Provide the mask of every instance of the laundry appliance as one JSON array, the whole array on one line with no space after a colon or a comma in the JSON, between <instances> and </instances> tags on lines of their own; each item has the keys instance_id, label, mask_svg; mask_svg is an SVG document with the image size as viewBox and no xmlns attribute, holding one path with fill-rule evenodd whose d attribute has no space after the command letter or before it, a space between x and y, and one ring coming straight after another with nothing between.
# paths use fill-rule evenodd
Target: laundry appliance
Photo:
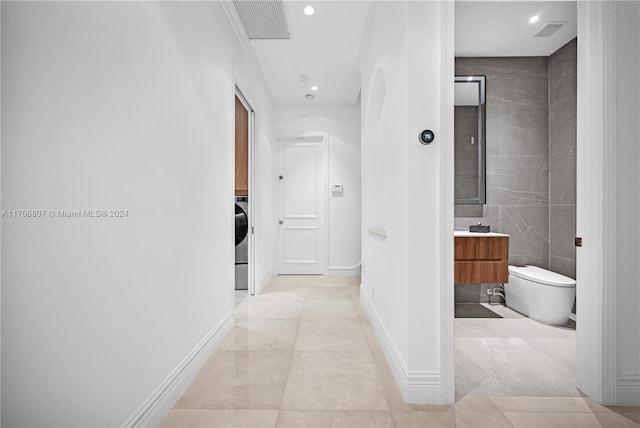
<instances>
[{"instance_id":1,"label":"laundry appliance","mask_svg":"<svg viewBox=\"0 0 640 428\"><path fill-rule=\"evenodd\" d=\"M236 196L235 205L235 290L248 290L248 270L249 228L249 217L248 196Z\"/></svg>"}]
</instances>

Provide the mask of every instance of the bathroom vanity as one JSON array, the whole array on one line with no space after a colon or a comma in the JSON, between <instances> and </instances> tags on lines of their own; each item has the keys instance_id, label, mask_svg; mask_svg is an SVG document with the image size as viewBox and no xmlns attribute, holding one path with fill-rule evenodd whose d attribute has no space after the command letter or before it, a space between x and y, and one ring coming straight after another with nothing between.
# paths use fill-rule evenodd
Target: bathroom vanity
<instances>
[{"instance_id":1,"label":"bathroom vanity","mask_svg":"<svg viewBox=\"0 0 640 428\"><path fill-rule=\"evenodd\" d=\"M507 283L509 275L508 269L509 247L509 235L499 233L483 233L459 231L454 231L455 255L454 282L458 284L497 283Z\"/></svg>"}]
</instances>

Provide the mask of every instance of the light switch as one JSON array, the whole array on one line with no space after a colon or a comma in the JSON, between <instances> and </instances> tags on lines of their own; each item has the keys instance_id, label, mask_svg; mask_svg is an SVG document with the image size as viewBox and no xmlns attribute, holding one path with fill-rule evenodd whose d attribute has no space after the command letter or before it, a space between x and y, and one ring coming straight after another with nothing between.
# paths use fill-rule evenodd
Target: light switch
<instances>
[{"instance_id":1,"label":"light switch","mask_svg":"<svg viewBox=\"0 0 640 428\"><path fill-rule=\"evenodd\" d=\"M334 193L343 193L344 189L343 190L343 185L339 184L333 184L331 187L331 192Z\"/></svg>"}]
</instances>

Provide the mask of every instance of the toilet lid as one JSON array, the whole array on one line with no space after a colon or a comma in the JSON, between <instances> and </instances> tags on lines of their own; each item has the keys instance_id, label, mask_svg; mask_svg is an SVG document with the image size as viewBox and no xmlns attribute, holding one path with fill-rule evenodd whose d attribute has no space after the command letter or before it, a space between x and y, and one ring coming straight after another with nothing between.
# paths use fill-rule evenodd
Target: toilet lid
<instances>
[{"instance_id":1,"label":"toilet lid","mask_svg":"<svg viewBox=\"0 0 640 428\"><path fill-rule=\"evenodd\" d=\"M575 286L576 282L575 280L566 276L535 266L528 265L523 267L509 266L509 273L515 276L535 282L554 286L567 287Z\"/></svg>"}]
</instances>

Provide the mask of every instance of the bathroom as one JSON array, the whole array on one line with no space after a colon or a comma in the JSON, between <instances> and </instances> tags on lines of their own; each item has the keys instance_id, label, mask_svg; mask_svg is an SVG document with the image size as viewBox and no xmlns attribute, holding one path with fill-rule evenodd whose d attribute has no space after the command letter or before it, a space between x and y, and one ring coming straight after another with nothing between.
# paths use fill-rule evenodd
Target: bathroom
<instances>
[{"instance_id":1,"label":"bathroom","mask_svg":"<svg viewBox=\"0 0 640 428\"><path fill-rule=\"evenodd\" d=\"M474 46L468 31L456 35L455 76L485 76L485 88L484 125L472 139L461 134L463 110L456 106L456 188L455 231L469 231L470 225L488 225L492 232L508 235L508 266L533 265L575 280L576 180L576 97L577 51L575 3L527 3L499 6L495 4L462 2L456 5L456 28L468 28L478 22L477 16L491 16L491 8L511 6L513 16L529 20L528 37L514 38L517 48L507 52L507 42ZM456 394L459 399L469 394L500 393L520 395L575 395L575 299L571 298L570 308L564 312L571 318L557 327L534 321L505 306L500 282L490 283L456 283L455 288L456 318ZM493 28L496 36L504 24L483 22L484 28ZM470 169L479 180L469 185L468 178ZM469 198L469 188L476 191L475 198ZM509 282L505 286L509 300Z\"/></svg>"}]
</instances>

